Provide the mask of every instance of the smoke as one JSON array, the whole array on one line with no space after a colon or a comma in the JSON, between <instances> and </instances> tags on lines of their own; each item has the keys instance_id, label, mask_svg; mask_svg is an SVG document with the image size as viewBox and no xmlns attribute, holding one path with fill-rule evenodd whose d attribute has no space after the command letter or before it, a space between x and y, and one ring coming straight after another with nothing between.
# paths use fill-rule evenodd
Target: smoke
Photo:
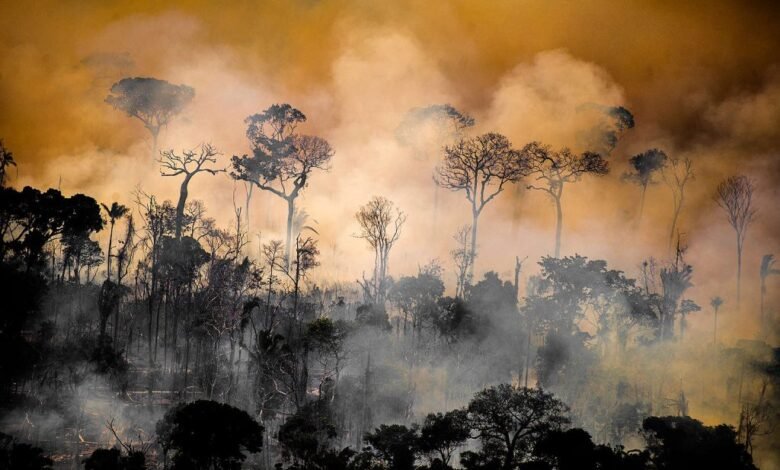
<instances>
[{"instance_id":1,"label":"smoke","mask_svg":"<svg viewBox=\"0 0 780 470\"><path fill-rule=\"evenodd\" d=\"M447 103L477 119L473 133L501 131L518 147L532 140L583 151L582 137L603 121L598 106L624 106L633 112L638 125L625 133L610 156L611 175L588 177L565 187L562 254L580 253L638 278L640 262L650 257L671 258L668 241L672 212L671 190L661 181L649 187L642 221L636 221L640 188L621 179L631 156L653 147L693 161L695 178L687 188L679 229L687 261L694 266L694 287L688 292L704 309L689 316L688 338L696 345L711 339L712 317L708 299L718 294L726 300L719 319L723 343L731 345L758 332L758 268L762 255L779 250L780 218L777 210L780 136L780 78L776 62L778 13L756 2L619 5L607 1L587 4L494 2L420 3L312 2L304 0L263 5L223 5L186 2L169 9L155 5L69 4L3 5L0 11L0 134L20 165L13 186L60 187L67 194L82 192L104 202L132 203L132 191L139 186L162 199L176 199L179 181L159 176L144 126L102 102L112 83L126 76L151 76L194 87L196 99L162 134L160 147L181 151L209 141L223 153L219 164L227 168L230 156L249 153L243 118L275 103L288 102L308 115L301 131L326 138L336 151L330 171L314 173L298 203L319 233L323 267L313 272L312 282L350 282L371 270L372 252L358 240L354 212L373 195L384 195L409 215L400 240L391 252L390 271L396 278L437 257L444 264L447 287L453 290L452 233L471 218L464 194L435 190L431 176L443 143L426 134L426 159L397 139L396 130L410 108ZM516 255L534 260L553 251L554 211L550 200L520 184L509 188L488 206L481 218L477 281L489 269L510 280ZM758 215L749 229L744 253L742 311L737 313L734 277L736 258L734 234L713 198L718 181L733 174L744 174L756 180ZM714 423L734 418L718 412L707 396L734 368L683 347L665 362L669 381L703 384L689 393L693 408ZM245 187L224 176L197 175L190 186L190 198L204 200L208 212L222 227L233 223L234 205L243 206ZM284 206L279 198L255 189L248 224L253 242L284 238ZM417 372L417 410L435 409L450 364ZM653 350L633 360L651 370L666 352ZM766 305L778 306L780 289L771 285ZM539 270L531 261L524 266L523 278ZM458 396L467 398L470 384ZM663 371L647 373L657 379Z\"/></svg>"}]
</instances>

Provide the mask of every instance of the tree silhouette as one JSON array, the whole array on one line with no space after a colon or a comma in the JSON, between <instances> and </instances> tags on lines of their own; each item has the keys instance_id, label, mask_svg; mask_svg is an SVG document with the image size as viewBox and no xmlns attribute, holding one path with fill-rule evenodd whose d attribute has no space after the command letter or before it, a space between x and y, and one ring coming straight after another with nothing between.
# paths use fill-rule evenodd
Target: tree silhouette
<instances>
[{"instance_id":1,"label":"tree silhouette","mask_svg":"<svg viewBox=\"0 0 780 470\"><path fill-rule=\"evenodd\" d=\"M444 465L448 466L455 450L464 444L470 436L471 432L468 419L468 414L466 410L455 410L445 413L428 414L425 419L420 429L420 436L418 446L421 451L430 455L436 455ZM433 456L429 460L434 461Z\"/></svg>"},{"instance_id":2,"label":"tree silhouette","mask_svg":"<svg viewBox=\"0 0 780 470\"><path fill-rule=\"evenodd\" d=\"M231 176L235 179L250 182L262 190L267 191L287 201L287 224L285 244L286 255L285 259L288 268L292 252L293 222L295 210L295 200L306 186L313 170L326 170L334 153L329 143L320 137L296 134L297 125L306 120L305 114L288 104L274 104L262 112L246 118L247 129L246 134L251 146L252 155L233 156Z\"/></svg>"},{"instance_id":3,"label":"tree silhouette","mask_svg":"<svg viewBox=\"0 0 780 470\"><path fill-rule=\"evenodd\" d=\"M720 296L716 296L711 299L710 304L712 306L714 313L714 321L713 338L713 342L717 344L717 323L718 313L720 308L724 302Z\"/></svg>"},{"instance_id":4,"label":"tree silhouette","mask_svg":"<svg viewBox=\"0 0 780 470\"><path fill-rule=\"evenodd\" d=\"M2 139L0 139L0 188L4 187L8 178L8 168L12 166L16 167L16 163L13 157L13 155L5 146Z\"/></svg>"},{"instance_id":5,"label":"tree silhouette","mask_svg":"<svg viewBox=\"0 0 780 470\"><path fill-rule=\"evenodd\" d=\"M705 426L697 420L687 417L650 417L645 419L642 426L648 443L647 449L655 468L659 470L668 470L702 468L717 468L739 470L755 470L752 459L743 445L737 443L734 429L723 424L715 427Z\"/></svg>"},{"instance_id":6,"label":"tree silhouette","mask_svg":"<svg viewBox=\"0 0 780 470\"><path fill-rule=\"evenodd\" d=\"M116 202L113 202L110 207L104 204L100 204L106 212L109 218L110 227L108 248L106 257L107 259L107 280L111 280L111 264L112 250L113 234L116 221L126 215L130 211L127 207Z\"/></svg>"},{"instance_id":7,"label":"tree silhouette","mask_svg":"<svg viewBox=\"0 0 780 470\"><path fill-rule=\"evenodd\" d=\"M765 307L766 283L767 278L772 275L780 275L780 269L776 269L773 267L776 261L774 258L773 254L767 254L762 257L762 260L760 270L760 304L761 326L762 328L766 326Z\"/></svg>"},{"instance_id":8,"label":"tree silhouette","mask_svg":"<svg viewBox=\"0 0 780 470\"><path fill-rule=\"evenodd\" d=\"M662 177L665 183L670 187L673 197L673 213L668 242L670 250L676 233L680 213L683 206L685 195L685 188L688 182L694 178L694 174L692 168L692 161L688 158L681 159L673 157L667 159L668 164L662 168Z\"/></svg>"},{"instance_id":9,"label":"tree silhouette","mask_svg":"<svg viewBox=\"0 0 780 470\"><path fill-rule=\"evenodd\" d=\"M245 452L256 453L261 451L263 443L263 427L255 421L244 411L226 404L204 400L199 400L191 403L183 403L171 408L156 425L158 440L165 453L173 451L173 469L220 469L225 470L239 468L246 457Z\"/></svg>"},{"instance_id":10,"label":"tree silhouette","mask_svg":"<svg viewBox=\"0 0 780 470\"><path fill-rule=\"evenodd\" d=\"M370 292L373 301L378 303L383 300L387 289L387 275L390 251L400 236L402 227L406 220L406 215L394 206L393 202L384 197L374 196L370 201L359 209L355 216L362 231L356 236L365 240L374 251L375 257L374 261L373 286ZM368 281L365 281L364 290L368 285Z\"/></svg>"},{"instance_id":11,"label":"tree silhouette","mask_svg":"<svg viewBox=\"0 0 780 470\"><path fill-rule=\"evenodd\" d=\"M562 197L565 184L579 181L584 174L605 175L608 171L608 162L597 153L587 152L580 154L573 153L567 148L557 151L553 151L550 146L546 146L538 142L531 142L524 147L522 151L528 163L528 175L541 183L541 185L529 184L526 188L542 191L551 197L555 205L556 213L556 230L554 258L560 257L560 249L563 218L562 205Z\"/></svg>"},{"instance_id":12,"label":"tree silhouette","mask_svg":"<svg viewBox=\"0 0 780 470\"><path fill-rule=\"evenodd\" d=\"M470 402L468 408L470 425L482 442L483 452L489 450L499 455L500 468L511 469L533 452L534 446L539 440L550 432L563 429L569 422L567 406L550 394L538 389L515 387L508 384L501 384L478 392Z\"/></svg>"},{"instance_id":13,"label":"tree silhouette","mask_svg":"<svg viewBox=\"0 0 780 470\"><path fill-rule=\"evenodd\" d=\"M506 185L517 181L526 174L527 166L521 153L512 148L510 141L503 135L495 133L488 133L472 138L464 138L454 145L444 147L444 159L435 171L434 180L437 185L452 191L464 191L471 206L472 219L471 230L471 262L470 271L472 277L477 251L477 235L479 218L485 206L504 190Z\"/></svg>"},{"instance_id":14,"label":"tree silhouette","mask_svg":"<svg viewBox=\"0 0 780 470\"><path fill-rule=\"evenodd\" d=\"M210 144L201 144L198 153L194 150L184 150L181 155L175 154L173 150L167 150L163 152L159 162L161 166L161 175L167 177L184 175L180 187L179 199L176 207L175 230L175 239L181 239L185 207L188 195L188 186L194 176L199 173L204 172L215 175L226 170L207 167L216 163L216 157L221 154Z\"/></svg>"},{"instance_id":15,"label":"tree silhouette","mask_svg":"<svg viewBox=\"0 0 780 470\"><path fill-rule=\"evenodd\" d=\"M193 88L185 85L174 85L164 80L145 77L123 78L113 85L105 101L116 109L123 111L129 116L139 119L150 133L152 137L152 157L156 156L160 131L193 100L195 92Z\"/></svg>"},{"instance_id":16,"label":"tree silhouette","mask_svg":"<svg viewBox=\"0 0 780 470\"><path fill-rule=\"evenodd\" d=\"M641 193L639 206L637 220L641 220L645 201L646 191L648 186L655 183L654 178L655 174L663 169L666 164L667 158L666 153L658 149L651 149L633 156L629 161L634 172L624 174L624 178L639 185L641 189Z\"/></svg>"},{"instance_id":17,"label":"tree silhouette","mask_svg":"<svg viewBox=\"0 0 780 470\"><path fill-rule=\"evenodd\" d=\"M416 426L409 428L405 426L396 424L392 425L386 425L382 424L373 432L366 434L364 438L375 450L379 457L387 462L389 470L413 470L418 451L417 447L418 437L418 432Z\"/></svg>"},{"instance_id":18,"label":"tree silhouette","mask_svg":"<svg viewBox=\"0 0 780 470\"><path fill-rule=\"evenodd\" d=\"M736 233L737 257L737 309L739 310L741 295L741 285L742 255L745 237L749 225L752 221L756 211L753 205L753 194L756 186L748 177L740 175L730 177L720 183L717 188L716 195L716 201L725 212L729 223Z\"/></svg>"}]
</instances>

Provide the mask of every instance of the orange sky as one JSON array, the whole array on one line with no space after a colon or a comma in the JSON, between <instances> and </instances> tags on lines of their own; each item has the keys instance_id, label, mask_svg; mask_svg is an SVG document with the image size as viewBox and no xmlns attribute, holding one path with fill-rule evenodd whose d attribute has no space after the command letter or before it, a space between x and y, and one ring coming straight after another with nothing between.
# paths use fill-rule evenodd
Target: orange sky
<instances>
[{"instance_id":1,"label":"orange sky","mask_svg":"<svg viewBox=\"0 0 780 470\"><path fill-rule=\"evenodd\" d=\"M662 184L650 187L644 223L634 224L639 189L620 180L629 156L653 147L693 159L696 172L681 219L681 229L689 243L699 303L707 306L709 296L732 290L733 234L711 196L719 179L741 172L757 180L760 211L746 241L746 297L755 296L757 266L763 253L778 252L777 180L780 175L780 72L778 65L780 11L767 2L709 1L406 1L128 2L72 1L3 2L0 13L0 134L20 165L13 185L61 186L65 193L84 192L104 202L132 203L131 191L138 186L172 199L178 184L161 176L148 154L148 137L142 126L102 102L111 84L124 76L152 76L195 87L196 101L163 133L161 146L182 149L208 140L228 156L247 152L243 118L276 102L290 102L308 115L305 131L329 139L336 152L331 172L314 175L301 203L320 229L324 268L329 276L351 281L369 268L373 258L355 237L354 211L374 193L389 197L410 215L406 229L390 261L393 274L408 273L437 256L452 274L448 256L455 227L470 221L464 196L441 192L441 214L433 219L431 171L439 155L414 156L394 139L394 129L410 107L448 102L477 118L477 131L495 130L506 134L518 147L531 140L570 146L584 122L573 110L583 103L626 106L634 112L638 126L627 134L611 158L612 174L598 180L587 178L566 192L563 252L606 258L613 265L632 273L645 256L665 256L671 206L669 190ZM479 272L492 268L509 277L515 254L533 259L552 251L552 205L540 194L511 189L487 209L481 223ZM244 190L225 177L200 176L191 184L191 196L205 201L210 214L223 224L230 222L234 190L241 201ZM262 194L254 200L250 230L267 240L283 233L283 202Z\"/></svg>"}]
</instances>

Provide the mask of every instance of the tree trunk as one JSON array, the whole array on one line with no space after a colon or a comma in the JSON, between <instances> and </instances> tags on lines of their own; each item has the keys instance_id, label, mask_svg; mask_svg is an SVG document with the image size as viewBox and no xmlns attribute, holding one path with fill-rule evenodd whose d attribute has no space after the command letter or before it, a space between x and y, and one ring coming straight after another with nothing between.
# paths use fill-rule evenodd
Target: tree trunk
<instances>
[{"instance_id":1,"label":"tree trunk","mask_svg":"<svg viewBox=\"0 0 780 470\"><path fill-rule=\"evenodd\" d=\"M290 262L292 251L291 243L292 241L292 227L294 212L294 204L295 200L291 198L286 200L288 204L287 219L286 233L285 254L285 264L288 272L290 268Z\"/></svg>"},{"instance_id":2,"label":"tree trunk","mask_svg":"<svg viewBox=\"0 0 780 470\"><path fill-rule=\"evenodd\" d=\"M677 223L678 217L681 209L682 203L681 199L680 202L675 205L671 227L669 238L669 250L673 245L674 236L677 228Z\"/></svg>"},{"instance_id":3,"label":"tree trunk","mask_svg":"<svg viewBox=\"0 0 780 470\"><path fill-rule=\"evenodd\" d=\"M713 342L715 344L717 344L717 323L718 307L714 308L714 323Z\"/></svg>"},{"instance_id":4,"label":"tree trunk","mask_svg":"<svg viewBox=\"0 0 780 470\"><path fill-rule=\"evenodd\" d=\"M472 210L471 245L471 251L470 255L471 259L471 263L469 269L469 274L473 283L474 279L474 272L475 266L477 241L478 227L478 220L480 212L476 210Z\"/></svg>"},{"instance_id":5,"label":"tree trunk","mask_svg":"<svg viewBox=\"0 0 780 470\"><path fill-rule=\"evenodd\" d=\"M112 244L113 234L115 223L115 221L112 217L110 225L110 233L108 246L107 261L107 280L111 281L110 280L111 274L111 258Z\"/></svg>"},{"instance_id":6,"label":"tree trunk","mask_svg":"<svg viewBox=\"0 0 780 470\"><path fill-rule=\"evenodd\" d=\"M741 289L741 279L742 257L742 252L743 246L741 238L738 233L737 240L737 313L740 313Z\"/></svg>"},{"instance_id":7,"label":"tree trunk","mask_svg":"<svg viewBox=\"0 0 780 470\"><path fill-rule=\"evenodd\" d=\"M563 216L562 213L561 198L560 194L555 198L556 216L556 225L555 244L555 248L554 257L559 259L560 255L561 240L562 228L562 220Z\"/></svg>"},{"instance_id":8,"label":"tree trunk","mask_svg":"<svg viewBox=\"0 0 780 470\"><path fill-rule=\"evenodd\" d=\"M181 237L185 206L188 195L188 185L192 176L191 174L187 174L181 184L179 198L176 209L175 232L175 237L178 241Z\"/></svg>"}]
</instances>

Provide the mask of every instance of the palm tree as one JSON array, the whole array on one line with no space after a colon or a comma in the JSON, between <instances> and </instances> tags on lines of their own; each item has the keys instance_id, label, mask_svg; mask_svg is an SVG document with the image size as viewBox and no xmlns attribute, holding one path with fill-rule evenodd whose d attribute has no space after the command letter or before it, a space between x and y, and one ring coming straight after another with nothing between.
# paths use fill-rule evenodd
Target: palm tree
<instances>
[{"instance_id":1,"label":"palm tree","mask_svg":"<svg viewBox=\"0 0 780 470\"><path fill-rule=\"evenodd\" d=\"M111 267L111 255L113 235L114 228L116 221L128 213L129 209L125 206L120 204L117 202L113 202L111 206L109 207L104 204L101 204L109 217L110 225L110 232L107 257L107 280L110 281Z\"/></svg>"},{"instance_id":2,"label":"palm tree","mask_svg":"<svg viewBox=\"0 0 780 470\"><path fill-rule=\"evenodd\" d=\"M718 342L717 341L717 317L719 309L724 302L722 298L718 296L716 296L711 299L711 305L714 310L714 334L713 332L714 343Z\"/></svg>"},{"instance_id":3,"label":"palm tree","mask_svg":"<svg viewBox=\"0 0 780 470\"><path fill-rule=\"evenodd\" d=\"M764 304L766 291L766 278L772 275L780 275L780 270L773 268L775 261L773 254L765 254L762 259L760 271L760 304L761 326L763 329L765 317L765 308Z\"/></svg>"},{"instance_id":4,"label":"palm tree","mask_svg":"<svg viewBox=\"0 0 780 470\"><path fill-rule=\"evenodd\" d=\"M16 167L16 163L11 152L5 148L2 140L0 138L0 187L4 186L8 176L7 171L12 166Z\"/></svg>"}]
</instances>

